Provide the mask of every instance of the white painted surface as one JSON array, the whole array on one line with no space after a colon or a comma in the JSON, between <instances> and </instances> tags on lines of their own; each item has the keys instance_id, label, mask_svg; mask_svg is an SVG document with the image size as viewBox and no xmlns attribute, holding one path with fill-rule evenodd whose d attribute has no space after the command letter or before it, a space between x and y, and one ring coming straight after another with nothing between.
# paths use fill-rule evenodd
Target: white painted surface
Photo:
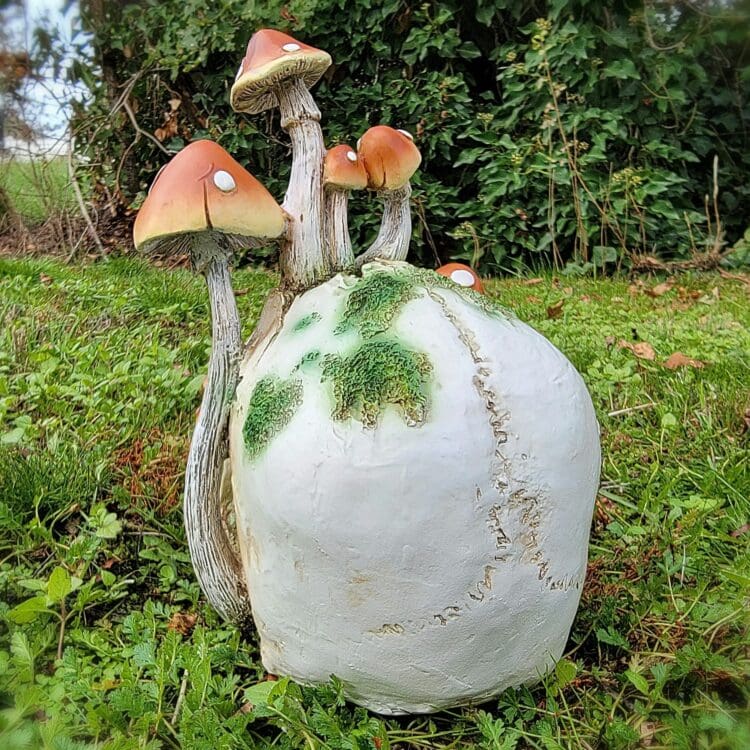
<instances>
[{"instance_id":1,"label":"white painted surface","mask_svg":"<svg viewBox=\"0 0 750 750\"><path fill-rule=\"evenodd\" d=\"M475 277L470 271L463 269L457 269L452 272L450 276L451 280L460 285L466 287L472 287L475 282Z\"/></svg>"},{"instance_id":2,"label":"white painted surface","mask_svg":"<svg viewBox=\"0 0 750 750\"><path fill-rule=\"evenodd\" d=\"M355 334L333 336L352 277L338 276L298 298L288 311L282 333L243 364L230 431L230 451L239 536L265 669L306 683L323 682L335 673L351 699L382 713L424 712L487 698L509 687L537 680L562 653L579 600L586 565L589 528L599 473L598 429L589 395L575 369L547 340L522 323L490 317L450 290L428 291L407 304L394 326L402 342L429 355L435 369L429 419L421 427L407 426L395 407L388 407L377 429L365 429L359 421L333 422L330 383L320 384L319 369L310 366L298 373L304 383L304 400L289 425L254 462L244 452L241 433L246 407L257 379L271 373L286 379L302 356L312 350L346 353L357 343ZM291 330L298 321L314 311L323 319L300 332Z\"/></svg>"}]
</instances>

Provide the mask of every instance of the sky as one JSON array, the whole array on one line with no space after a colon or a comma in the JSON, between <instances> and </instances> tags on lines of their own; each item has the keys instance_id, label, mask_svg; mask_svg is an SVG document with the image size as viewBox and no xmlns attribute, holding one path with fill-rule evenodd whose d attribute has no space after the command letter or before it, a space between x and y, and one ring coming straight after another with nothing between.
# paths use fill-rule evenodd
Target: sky
<instances>
[{"instance_id":1,"label":"sky","mask_svg":"<svg viewBox=\"0 0 750 750\"><path fill-rule=\"evenodd\" d=\"M64 139L68 123L69 111L67 103L77 92L64 82L55 80L50 71L46 71L39 82L29 82L25 92L29 101L28 119L32 121L47 139ZM63 14L63 0L25 0L23 13L14 18L9 27L12 38L18 45L28 49L33 41L33 30L40 22L48 28L56 29L64 40L70 40L72 33L72 23L77 13L77 4L73 4L67 13Z\"/></svg>"}]
</instances>

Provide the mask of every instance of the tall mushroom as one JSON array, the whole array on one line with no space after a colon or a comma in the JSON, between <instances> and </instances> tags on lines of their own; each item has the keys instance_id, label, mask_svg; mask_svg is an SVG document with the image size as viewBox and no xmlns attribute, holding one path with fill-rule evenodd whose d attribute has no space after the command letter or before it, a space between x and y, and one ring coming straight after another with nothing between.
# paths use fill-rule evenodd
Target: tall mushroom
<instances>
[{"instance_id":1,"label":"tall mushroom","mask_svg":"<svg viewBox=\"0 0 750 750\"><path fill-rule=\"evenodd\" d=\"M409 201L411 190L409 180L421 162L421 154L414 144L412 136L408 132L381 125L368 129L358 142L358 151L368 173L368 188L378 191L384 202L384 212L378 235L372 245L356 259L357 268L377 257L390 260L406 260L411 233L411 219Z\"/></svg>"},{"instance_id":2,"label":"tall mushroom","mask_svg":"<svg viewBox=\"0 0 750 750\"><path fill-rule=\"evenodd\" d=\"M292 145L292 164L289 184L283 206L292 219L287 237L282 247L280 265L285 285L291 289L305 289L329 274L324 252L322 168L325 150L320 124L320 112L309 91L331 64L330 54L302 43L279 31L264 29L255 33L250 40L230 95L231 105L235 111L255 114L279 105L281 116L281 126L289 133Z\"/></svg>"},{"instance_id":3,"label":"tall mushroom","mask_svg":"<svg viewBox=\"0 0 750 750\"><path fill-rule=\"evenodd\" d=\"M349 191L365 189L368 182L368 176L363 164L356 152L346 145L340 145L328 150L324 161L323 179L325 194L325 223L327 252L332 270L337 271L349 268L353 265L354 259L348 228L348 219L347 212Z\"/></svg>"},{"instance_id":4,"label":"tall mushroom","mask_svg":"<svg viewBox=\"0 0 750 750\"><path fill-rule=\"evenodd\" d=\"M221 504L222 469L228 454L227 429L229 412L237 383L241 346L239 317L231 284L230 264L235 248L258 245L260 240L282 235L285 224L284 213L267 190L222 148L211 141L197 141L184 148L159 172L137 217L134 228L134 243L138 250L169 252L188 251L194 269L204 274L208 288L212 323L212 343L207 382L187 461L184 497L184 519L193 566L206 597L222 617L245 629L250 623L250 605L242 568L223 526Z\"/></svg>"}]
</instances>

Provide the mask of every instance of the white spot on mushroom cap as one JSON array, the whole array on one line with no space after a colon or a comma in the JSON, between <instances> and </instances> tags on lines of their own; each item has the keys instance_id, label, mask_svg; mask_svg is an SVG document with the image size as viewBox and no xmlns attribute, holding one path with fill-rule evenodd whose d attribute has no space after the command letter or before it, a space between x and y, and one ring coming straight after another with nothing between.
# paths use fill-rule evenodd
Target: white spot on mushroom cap
<instances>
[{"instance_id":1,"label":"white spot on mushroom cap","mask_svg":"<svg viewBox=\"0 0 750 750\"><path fill-rule=\"evenodd\" d=\"M355 152L350 150L346 153L346 157L349 161L354 162L356 162L358 157L356 153Z\"/></svg>"},{"instance_id":2,"label":"white spot on mushroom cap","mask_svg":"<svg viewBox=\"0 0 750 750\"><path fill-rule=\"evenodd\" d=\"M236 188L236 183L231 174L223 170L217 170L213 176L213 181L217 188L224 192L230 192Z\"/></svg>"},{"instance_id":3,"label":"white spot on mushroom cap","mask_svg":"<svg viewBox=\"0 0 750 750\"><path fill-rule=\"evenodd\" d=\"M287 43L282 46L282 49L286 52L292 52L299 51L301 48L299 44L295 43Z\"/></svg>"},{"instance_id":4,"label":"white spot on mushroom cap","mask_svg":"<svg viewBox=\"0 0 750 750\"><path fill-rule=\"evenodd\" d=\"M457 269L450 273L451 280L460 285L466 287L470 287L474 285L475 281L474 275L469 271L465 269Z\"/></svg>"},{"instance_id":5,"label":"white spot on mushroom cap","mask_svg":"<svg viewBox=\"0 0 750 750\"><path fill-rule=\"evenodd\" d=\"M396 131L407 137L409 140L413 141L414 139L411 133L403 129L399 129Z\"/></svg>"}]
</instances>

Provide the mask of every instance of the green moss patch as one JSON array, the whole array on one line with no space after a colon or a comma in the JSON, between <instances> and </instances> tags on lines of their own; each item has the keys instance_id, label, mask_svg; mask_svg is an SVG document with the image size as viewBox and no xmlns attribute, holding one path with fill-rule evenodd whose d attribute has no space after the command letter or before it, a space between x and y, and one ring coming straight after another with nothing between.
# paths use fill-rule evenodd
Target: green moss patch
<instances>
[{"instance_id":1,"label":"green moss patch","mask_svg":"<svg viewBox=\"0 0 750 750\"><path fill-rule=\"evenodd\" d=\"M367 428L375 427L379 417L388 405L398 406L408 424L422 424L426 419L428 407L428 380L433 368L426 355L407 348L397 341L379 339L364 342L349 356L330 354L323 359L322 381L332 381L335 404L333 416L336 420L359 419Z\"/></svg>"},{"instance_id":2,"label":"green moss patch","mask_svg":"<svg viewBox=\"0 0 750 750\"><path fill-rule=\"evenodd\" d=\"M341 321L334 333L340 333L353 329L357 330L365 338L369 338L387 330L406 303L417 296L415 285L407 275L392 271L375 271L367 274L358 281L349 294Z\"/></svg>"},{"instance_id":3,"label":"green moss patch","mask_svg":"<svg viewBox=\"0 0 750 750\"><path fill-rule=\"evenodd\" d=\"M297 370L304 369L308 365L314 364L320 360L321 354L320 350L311 350L302 356L302 357L294 369L295 371Z\"/></svg>"},{"instance_id":4,"label":"green moss patch","mask_svg":"<svg viewBox=\"0 0 750 750\"><path fill-rule=\"evenodd\" d=\"M243 428L243 437L246 450L251 458L257 457L277 434L289 423L302 400L302 382L295 379L283 379L273 376L267 376L258 381L251 396Z\"/></svg>"},{"instance_id":5,"label":"green moss patch","mask_svg":"<svg viewBox=\"0 0 750 750\"><path fill-rule=\"evenodd\" d=\"M292 330L295 332L299 332L306 329L316 322L320 321L322 319L321 315L317 312L313 312L303 317L295 323Z\"/></svg>"}]
</instances>

